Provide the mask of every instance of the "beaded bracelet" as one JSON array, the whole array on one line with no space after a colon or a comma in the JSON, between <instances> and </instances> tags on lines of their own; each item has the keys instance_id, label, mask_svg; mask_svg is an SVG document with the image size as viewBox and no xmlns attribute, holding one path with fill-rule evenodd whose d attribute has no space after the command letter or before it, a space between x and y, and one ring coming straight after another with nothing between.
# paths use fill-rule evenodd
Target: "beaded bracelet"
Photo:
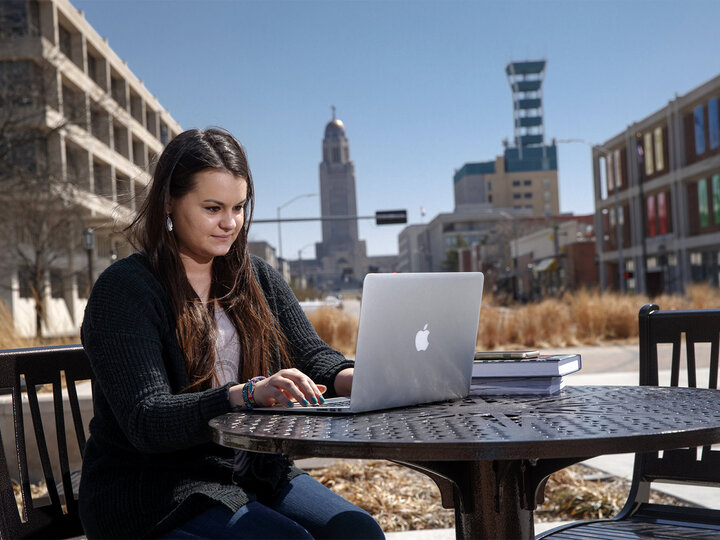
<instances>
[{"instance_id":1,"label":"beaded bracelet","mask_svg":"<svg viewBox=\"0 0 720 540\"><path fill-rule=\"evenodd\" d=\"M254 392L256 383L260 381L265 379L266 377L262 376L252 377L248 382L250 382L252 386L248 392L248 398L247 403L250 405L249 410L257 406L257 404L254 398Z\"/></svg>"},{"instance_id":2,"label":"beaded bracelet","mask_svg":"<svg viewBox=\"0 0 720 540\"><path fill-rule=\"evenodd\" d=\"M252 410L257 404L254 398L254 394L255 384L260 381L267 378L263 376L259 376L250 379L243 385L242 392L243 401L247 410Z\"/></svg>"}]
</instances>

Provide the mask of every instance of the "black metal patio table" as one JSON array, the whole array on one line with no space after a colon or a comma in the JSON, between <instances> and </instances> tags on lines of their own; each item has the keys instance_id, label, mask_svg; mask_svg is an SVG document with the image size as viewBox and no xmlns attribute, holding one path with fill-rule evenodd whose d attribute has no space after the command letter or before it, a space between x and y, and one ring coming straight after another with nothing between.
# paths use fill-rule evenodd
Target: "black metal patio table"
<instances>
[{"instance_id":1,"label":"black metal patio table","mask_svg":"<svg viewBox=\"0 0 720 540\"><path fill-rule=\"evenodd\" d=\"M603 454L657 451L665 449L702 446L720 442L720 394L719 390L673 387L579 386L565 388L561 393L550 396L471 396L463 400L346 416L285 414L252 412L224 414L210 421L216 443L230 447L285 455L291 458L316 457L387 459L427 474L439 485L444 507L455 509L457 538L534 538L533 509L542 502L545 482L550 474L574 463Z\"/></svg>"}]
</instances>

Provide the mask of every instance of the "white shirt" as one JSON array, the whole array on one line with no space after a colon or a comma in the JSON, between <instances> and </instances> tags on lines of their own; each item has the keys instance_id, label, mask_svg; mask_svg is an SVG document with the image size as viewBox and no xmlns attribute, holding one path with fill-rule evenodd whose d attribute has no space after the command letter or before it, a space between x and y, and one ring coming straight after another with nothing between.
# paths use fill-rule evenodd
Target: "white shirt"
<instances>
[{"instance_id":1,"label":"white shirt","mask_svg":"<svg viewBox=\"0 0 720 540\"><path fill-rule=\"evenodd\" d=\"M216 362L217 386L222 386L231 381L239 381L240 377L239 373L240 369L241 351L237 331L224 310L217 307L215 314L217 333L215 346L216 354ZM234 460L234 470L242 474L247 470L249 458L246 451L236 450Z\"/></svg>"},{"instance_id":2,"label":"white shirt","mask_svg":"<svg viewBox=\"0 0 720 540\"><path fill-rule=\"evenodd\" d=\"M216 360L217 386L222 386L231 381L239 381L239 377L241 354L239 339L236 329L223 309L218 308L214 310L217 330L217 337L215 346L216 354Z\"/></svg>"}]
</instances>

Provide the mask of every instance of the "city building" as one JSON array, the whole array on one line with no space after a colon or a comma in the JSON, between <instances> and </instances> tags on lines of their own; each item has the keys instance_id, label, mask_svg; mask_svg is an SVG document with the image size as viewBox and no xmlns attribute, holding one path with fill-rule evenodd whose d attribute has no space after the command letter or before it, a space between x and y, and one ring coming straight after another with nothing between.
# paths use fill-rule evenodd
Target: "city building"
<instances>
[{"instance_id":1,"label":"city building","mask_svg":"<svg viewBox=\"0 0 720 540\"><path fill-rule=\"evenodd\" d=\"M153 159L181 129L177 122L68 0L15 0L0 2L0 149L3 165L0 177L4 207L19 210L2 215L5 242L0 259L0 299L11 312L16 330L25 335L77 334L91 282L113 260L130 252L119 231L132 220L149 180ZM24 215L31 215L37 223L29 223Z\"/></svg>"},{"instance_id":2,"label":"city building","mask_svg":"<svg viewBox=\"0 0 720 540\"><path fill-rule=\"evenodd\" d=\"M359 239L358 234L355 170L354 164L350 157L349 141L342 121L336 118L333 106L333 117L325 128L322 153L322 161L319 165L320 207L322 220L322 241L316 244L316 255L321 267L319 281L324 284L338 286L342 283L354 283L363 278L366 271L366 242ZM337 219L346 217L350 219Z\"/></svg>"},{"instance_id":3,"label":"city building","mask_svg":"<svg viewBox=\"0 0 720 540\"><path fill-rule=\"evenodd\" d=\"M545 138L542 92L546 61L510 62L505 68L513 99L513 121L514 131L513 146L506 142L503 154L490 161L466 163L453 174L454 212L441 213L427 224L407 226L399 236L398 272L456 270L461 267L458 250L469 248L466 253L473 253L476 268L482 268L493 283L508 284L518 293L518 286L514 285L519 278L518 258L510 248L517 238L535 230L553 226L555 217L559 215L559 202L557 153L555 142L546 145Z\"/></svg>"},{"instance_id":4,"label":"city building","mask_svg":"<svg viewBox=\"0 0 720 540\"><path fill-rule=\"evenodd\" d=\"M523 298L534 299L556 294L562 290L573 290L585 287L594 287L598 285L597 268L595 257L595 238L593 226L594 214L579 216L558 216L553 219L553 225L543 227L519 238L516 245L513 245L513 258L517 259L518 273L517 271L518 286Z\"/></svg>"},{"instance_id":5,"label":"city building","mask_svg":"<svg viewBox=\"0 0 720 540\"><path fill-rule=\"evenodd\" d=\"M546 63L544 59L535 61L511 62L505 68L513 100L514 145L505 144L504 154L491 161L464 164L454 175L454 196L456 209L481 204L488 204L495 208L507 208L513 211L524 210L534 215L558 215L559 205L556 146L554 142L550 145L545 144L544 120L542 100L542 87Z\"/></svg>"},{"instance_id":6,"label":"city building","mask_svg":"<svg viewBox=\"0 0 720 540\"><path fill-rule=\"evenodd\" d=\"M681 96L677 95L664 107L636 122L593 149L596 245L601 286L649 294L682 292L689 283L704 281L718 286L720 267L720 125L718 101L720 97L720 75Z\"/></svg>"},{"instance_id":7,"label":"city building","mask_svg":"<svg viewBox=\"0 0 720 540\"><path fill-rule=\"evenodd\" d=\"M480 205L488 205L494 208L504 208L514 212L520 211L538 216L558 215L559 211L559 197L557 167L556 146L552 144L526 148L522 151L517 147L507 147L502 156L497 156L494 161L464 164L460 169L456 170L453 178L454 186L455 208L459 210L464 208L471 209Z\"/></svg>"}]
</instances>

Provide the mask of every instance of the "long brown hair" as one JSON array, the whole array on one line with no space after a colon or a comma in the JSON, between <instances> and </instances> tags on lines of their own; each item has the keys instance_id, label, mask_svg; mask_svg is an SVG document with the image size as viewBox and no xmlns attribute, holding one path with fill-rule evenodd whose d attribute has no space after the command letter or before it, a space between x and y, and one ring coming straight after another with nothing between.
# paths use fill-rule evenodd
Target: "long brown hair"
<instances>
[{"instance_id":1,"label":"long brown hair","mask_svg":"<svg viewBox=\"0 0 720 540\"><path fill-rule=\"evenodd\" d=\"M196 391L210 388L215 376L215 326L212 306L217 302L226 312L238 332L242 358L241 380L260 375L268 375L279 363L283 368L290 365L286 339L267 303L254 274L247 249L248 232L254 209L254 187L245 152L240 143L227 131L216 128L202 130L196 129L185 131L170 141L158 159L149 191L136 218L127 230L134 247L143 251L149 259L153 269L166 289L177 323L176 333L184 355L188 376L188 386L182 391ZM207 306L203 304L186 277L175 236L166 226L166 209L171 198L180 199L195 188L197 173L208 169L224 170L247 181L247 201L243 226L228 253L213 259L210 296Z\"/></svg>"}]
</instances>

